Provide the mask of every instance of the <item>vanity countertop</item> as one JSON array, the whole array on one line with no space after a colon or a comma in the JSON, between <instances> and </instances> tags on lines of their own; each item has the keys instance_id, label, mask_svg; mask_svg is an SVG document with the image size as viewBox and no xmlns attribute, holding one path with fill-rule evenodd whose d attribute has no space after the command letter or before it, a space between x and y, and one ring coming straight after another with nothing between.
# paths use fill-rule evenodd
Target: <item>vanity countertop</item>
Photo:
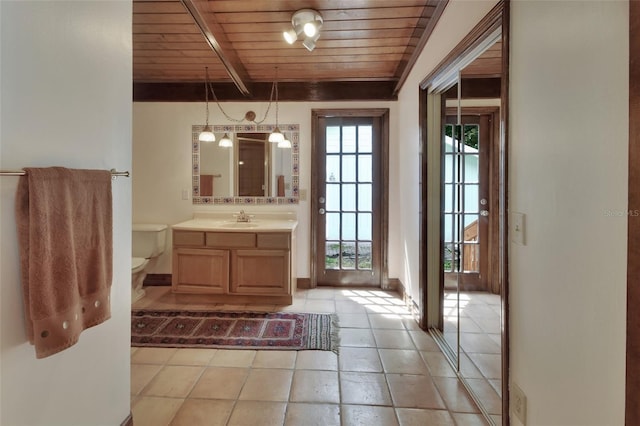
<instances>
[{"instance_id":1,"label":"vanity countertop","mask_svg":"<svg viewBox=\"0 0 640 426\"><path fill-rule=\"evenodd\" d=\"M286 214L253 214L247 211L247 215L251 217L249 222L238 222L231 213L227 214L195 214L194 218L171 226L175 230L192 231L238 232L290 232L294 231L298 223L294 215Z\"/></svg>"}]
</instances>

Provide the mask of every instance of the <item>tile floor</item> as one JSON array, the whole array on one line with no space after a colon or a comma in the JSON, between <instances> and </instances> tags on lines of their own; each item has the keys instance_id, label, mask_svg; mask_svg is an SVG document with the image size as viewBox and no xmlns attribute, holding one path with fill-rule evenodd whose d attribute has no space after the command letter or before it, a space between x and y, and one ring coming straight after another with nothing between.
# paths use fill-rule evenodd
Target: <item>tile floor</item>
<instances>
[{"instance_id":1,"label":"tile floor","mask_svg":"<svg viewBox=\"0 0 640 426\"><path fill-rule=\"evenodd\" d=\"M445 294L445 308L444 337L453 349L457 341L455 333L457 328L458 318L456 310L460 306L460 368L466 380L480 400L487 412L493 415L499 415L502 409L501 352L501 327L500 296L486 292L460 292L459 302L454 293Z\"/></svg>"},{"instance_id":2,"label":"tile floor","mask_svg":"<svg viewBox=\"0 0 640 426\"><path fill-rule=\"evenodd\" d=\"M300 351L131 348L131 394L133 418L136 426L188 425L297 426L330 425L359 426L486 425L485 421L432 338L417 327L396 294L379 291L335 289L298 290L293 305L284 307L270 305L250 308L256 310L338 313L340 323L340 342L339 355L326 351ZM206 309L213 309L202 297L172 295L167 287L149 287L147 296L136 303L134 307ZM250 310L247 306L215 305L218 310Z\"/></svg>"}]
</instances>

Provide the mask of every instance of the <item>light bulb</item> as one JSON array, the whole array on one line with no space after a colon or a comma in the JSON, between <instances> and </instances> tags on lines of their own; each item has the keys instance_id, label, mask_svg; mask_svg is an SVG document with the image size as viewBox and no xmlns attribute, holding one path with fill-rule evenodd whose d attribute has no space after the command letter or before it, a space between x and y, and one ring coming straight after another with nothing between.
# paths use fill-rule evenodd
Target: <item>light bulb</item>
<instances>
[{"instance_id":1,"label":"light bulb","mask_svg":"<svg viewBox=\"0 0 640 426\"><path fill-rule=\"evenodd\" d=\"M287 43L289 44L293 44L297 39L297 35L295 31L296 30L291 29L291 30L283 32L283 36Z\"/></svg>"},{"instance_id":2,"label":"light bulb","mask_svg":"<svg viewBox=\"0 0 640 426\"><path fill-rule=\"evenodd\" d=\"M278 142L277 148L290 148L292 147L291 142L287 139L282 140L284 141Z\"/></svg>"},{"instance_id":3,"label":"light bulb","mask_svg":"<svg viewBox=\"0 0 640 426\"><path fill-rule=\"evenodd\" d=\"M233 146L233 143L231 139L227 133L225 133L225 134L221 140L219 141L219 145L217 146L221 147L228 148Z\"/></svg>"},{"instance_id":4,"label":"light bulb","mask_svg":"<svg viewBox=\"0 0 640 426\"><path fill-rule=\"evenodd\" d=\"M304 24L303 30L304 32L307 37L312 37L316 35L317 31L317 27L315 23L316 22L308 22Z\"/></svg>"},{"instance_id":5,"label":"light bulb","mask_svg":"<svg viewBox=\"0 0 640 426\"><path fill-rule=\"evenodd\" d=\"M277 126L269 136L269 142L278 143L284 141L284 136L280 131L280 130Z\"/></svg>"}]
</instances>

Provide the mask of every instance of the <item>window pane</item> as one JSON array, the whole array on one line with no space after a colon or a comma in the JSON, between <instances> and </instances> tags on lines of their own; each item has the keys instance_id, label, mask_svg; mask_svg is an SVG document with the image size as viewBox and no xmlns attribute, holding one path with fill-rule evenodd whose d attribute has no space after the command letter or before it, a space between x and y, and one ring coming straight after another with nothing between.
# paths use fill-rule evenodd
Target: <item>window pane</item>
<instances>
[{"instance_id":1,"label":"window pane","mask_svg":"<svg viewBox=\"0 0 640 426\"><path fill-rule=\"evenodd\" d=\"M452 184L445 184L444 187L444 211L447 212L452 212L454 204L453 205L454 200L454 196L453 191L454 185Z\"/></svg>"},{"instance_id":2,"label":"window pane","mask_svg":"<svg viewBox=\"0 0 640 426\"><path fill-rule=\"evenodd\" d=\"M465 272L479 272L479 244L466 244L463 246L462 261L462 265Z\"/></svg>"},{"instance_id":3,"label":"window pane","mask_svg":"<svg viewBox=\"0 0 640 426\"><path fill-rule=\"evenodd\" d=\"M467 213L473 213L478 212L479 202L479 188L478 184L471 184L467 185L463 185L464 191L464 211Z\"/></svg>"},{"instance_id":4,"label":"window pane","mask_svg":"<svg viewBox=\"0 0 640 426\"><path fill-rule=\"evenodd\" d=\"M342 240L355 240L356 214L354 213L342 213Z\"/></svg>"},{"instance_id":5,"label":"window pane","mask_svg":"<svg viewBox=\"0 0 640 426\"><path fill-rule=\"evenodd\" d=\"M372 126L368 125L366 126L358 126L358 153L368 153L372 152Z\"/></svg>"},{"instance_id":6,"label":"window pane","mask_svg":"<svg viewBox=\"0 0 640 426\"><path fill-rule=\"evenodd\" d=\"M363 182L372 182L372 155L358 155L358 181Z\"/></svg>"},{"instance_id":7,"label":"window pane","mask_svg":"<svg viewBox=\"0 0 640 426\"><path fill-rule=\"evenodd\" d=\"M340 156L336 155L326 155L326 178L327 182L340 182Z\"/></svg>"},{"instance_id":8,"label":"window pane","mask_svg":"<svg viewBox=\"0 0 640 426\"><path fill-rule=\"evenodd\" d=\"M342 157L342 182L356 182L356 160L355 155L346 155Z\"/></svg>"},{"instance_id":9,"label":"window pane","mask_svg":"<svg viewBox=\"0 0 640 426\"><path fill-rule=\"evenodd\" d=\"M324 216L326 216L326 234L325 238L328 240L340 240L340 213L328 213Z\"/></svg>"},{"instance_id":10,"label":"window pane","mask_svg":"<svg viewBox=\"0 0 640 426\"><path fill-rule=\"evenodd\" d=\"M326 153L340 153L340 126L327 126L326 131Z\"/></svg>"},{"instance_id":11,"label":"window pane","mask_svg":"<svg viewBox=\"0 0 640 426\"><path fill-rule=\"evenodd\" d=\"M464 226L464 241L473 242L477 242L479 239L479 234L478 223L479 215L475 214L463 214Z\"/></svg>"},{"instance_id":12,"label":"window pane","mask_svg":"<svg viewBox=\"0 0 640 426\"><path fill-rule=\"evenodd\" d=\"M372 211L372 184L358 184L358 210L363 211Z\"/></svg>"},{"instance_id":13,"label":"window pane","mask_svg":"<svg viewBox=\"0 0 640 426\"><path fill-rule=\"evenodd\" d=\"M445 139L444 143L445 147L444 151L447 152L453 152L453 147L452 130L453 126L449 124L445 125Z\"/></svg>"},{"instance_id":14,"label":"window pane","mask_svg":"<svg viewBox=\"0 0 640 426\"><path fill-rule=\"evenodd\" d=\"M479 144L479 126L474 124L475 125L464 125L464 151L468 153L473 153L477 152Z\"/></svg>"},{"instance_id":15,"label":"window pane","mask_svg":"<svg viewBox=\"0 0 640 426\"><path fill-rule=\"evenodd\" d=\"M355 269L356 259L356 248L355 243L351 242L347 243L342 242L342 269Z\"/></svg>"},{"instance_id":16,"label":"window pane","mask_svg":"<svg viewBox=\"0 0 640 426\"><path fill-rule=\"evenodd\" d=\"M356 126L344 126L342 129L342 153L356 153Z\"/></svg>"},{"instance_id":17,"label":"window pane","mask_svg":"<svg viewBox=\"0 0 640 426\"><path fill-rule=\"evenodd\" d=\"M468 154L464 156L464 177L466 183L475 183L479 182L479 170L478 166L479 156L478 154Z\"/></svg>"},{"instance_id":18,"label":"window pane","mask_svg":"<svg viewBox=\"0 0 640 426\"><path fill-rule=\"evenodd\" d=\"M340 184L326 184L326 202L325 207L327 211L340 211Z\"/></svg>"},{"instance_id":19,"label":"window pane","mask_svg":"<svg viewBox=\"0 0 640 426\"><path fill-rule=\"evenodd\" d=\"M457 156L452 154L445 154L443 168L444 166L444 172L443 170L445 182L449 183L457 181L457 172L456 168L457 164L457 159L456 161Z\"/></svg>"},{"instance_id":20,"label":"window pane","mask_svg":"<svg viewBox=\"0 0 640 426\"><path fill-rule=\"evenodd\" d=\"M452 230L453 219L453 215L451 214L444 214L444 239L445 243L453 241L452 237L454 236L453 229Z\"/></svg>"},{"instance_id":21,"label":"window pane","mask_svg":"<svg viewBox=\"0 0 640 426\"><path fill-rule=\"evenodd\" d=\"M342 211L356 211L356 184L342 184Z\"/></svg>"},{"instance_id":22,"label":"window pane","mask_svg":"<svg viewBox=\"0 0 640 426\"><path fill-rule=\"evenodd\" d=\"M372 217L371 213L358 213L358 240L372 240Z\"/></svg>"},{"instance_id":23,"label":"window pane","mask_svg":"<svg viewBox=\"0 0 640 426\"><path fill-rule=\"evenodd\" d=\"M371 249L371 243L358 243L358 269L365 270L372 270Z\"/></svg>"},{"instance_id":24,"label":"window pane","mask_svg":"<svg viewBox=\"0 0 640 426\"><path fill-rule=\"evenodd\" d=\"M339 266L340 254L340 243L336 241L326 241L325 258L325 269L339 269L340 265Z\"/></svg>"}]
</instances>

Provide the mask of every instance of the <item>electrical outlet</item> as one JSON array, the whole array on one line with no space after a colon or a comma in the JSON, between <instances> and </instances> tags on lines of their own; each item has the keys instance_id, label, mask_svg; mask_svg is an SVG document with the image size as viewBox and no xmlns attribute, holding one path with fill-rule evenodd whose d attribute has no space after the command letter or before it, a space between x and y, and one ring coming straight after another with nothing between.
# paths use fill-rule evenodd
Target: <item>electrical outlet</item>
<instances>
[{"instance_id":1,"label":"electrical outlet","mask_svg":"<svg viewBox=\"0 0 640 426\"><path fill-rule=\"evenodd\" d=\"M511 411L516 418L521 422L523 426L526 426L526 397L524 393L516 384L512 382L510 390Z\"/></svg>"}]
</instances>

